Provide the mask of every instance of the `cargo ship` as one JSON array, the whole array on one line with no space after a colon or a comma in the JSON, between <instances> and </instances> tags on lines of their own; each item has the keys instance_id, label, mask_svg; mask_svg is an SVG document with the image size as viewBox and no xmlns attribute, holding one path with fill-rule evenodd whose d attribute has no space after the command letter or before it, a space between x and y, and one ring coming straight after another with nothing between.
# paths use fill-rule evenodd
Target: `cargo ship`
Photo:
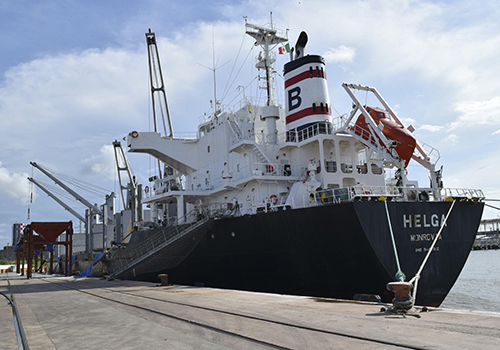
<instances>
[{"instance_id":1,"label":"cargo ship","mask_svg":"<svg viewBox=\"0 0 500 350\"><path fill-rule=\"evenodd\" d=\"M289 46L287 32L277 30L272 23L264 26L251 24L245 20L245 31L261 50L255 61L266 95L260 106L256 100L243 95L238 107L223 107L214 99L212 113L202 119L194 138L175 137L168 118L169 130L155 131L131 131L127 137L128 152L149 154L159 162L158 173L144 189L142 201L151 210L151 223L138 223L126 244L115 252L111 276L156 281L159 273L168 274L169 283L316 297L352 299L357 295L379 295L384 302L390 302L394 295L385 288L389 281L418 281L417 305L439 306L455 283L470 253L482 214L484 194L478 189L443 187L442 166L438 169L439 151L416 139L413 127L405 125L390 105L374 87L348 83L341 84L352 104L352 109L341 115L334 113L329 98L325 60L320 55L306 54L307 34L302 31L294 47ZM290 57L283 70L284 102L281 107L275 99L275 69L277 51ZM408 168L410 161L420 165L428 171L430 182L429 187L422 187L409 177ZM356 93L370 95L372 104L362 103ZM149 44L155 41L149 32Z\"/></svg>"}]
</instances>

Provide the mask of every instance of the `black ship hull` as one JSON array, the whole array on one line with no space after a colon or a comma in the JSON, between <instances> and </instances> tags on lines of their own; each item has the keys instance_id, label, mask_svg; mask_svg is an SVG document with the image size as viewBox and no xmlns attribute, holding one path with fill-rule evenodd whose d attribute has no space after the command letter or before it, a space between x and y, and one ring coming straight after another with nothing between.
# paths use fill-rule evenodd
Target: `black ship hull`
<instances>
[{"instance_id":1,"label":"black ship hull","mask_svg":"<svg viewBox=\"0 0 500 350\"><path fill-rule=\"evenodd\" d=\"M385 289L388 282L394 281L397 265L384 202L368 201L347 203L292 210L286 210L215 220L205 229L174 244L188 248L179 248L187 252L176 258L172 257L175 247L171 247L135 268L133 278L156 281L158 273L168 273L170 283L188 285L202 285L210 287L307 296L352 299L355 294L379 294L384 302L390 302L394 296ZM483 210L483 204L469 201L462 201L455 204L435 248L422 272L418 287L416 304L438 306L442 302L457 279L471 250ZM418 270L434 238L451 206L451 202L388 202L388 208L401 268L409 280ZM170 261L166 266L161 260Z\"/></svg>"}]
</instances>

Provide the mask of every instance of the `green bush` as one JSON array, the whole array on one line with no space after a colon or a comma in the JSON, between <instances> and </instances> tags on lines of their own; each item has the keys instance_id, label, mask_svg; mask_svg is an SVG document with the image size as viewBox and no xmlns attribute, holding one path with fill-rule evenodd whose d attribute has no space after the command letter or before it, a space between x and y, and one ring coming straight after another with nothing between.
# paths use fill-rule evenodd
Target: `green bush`
<instances>
[{"instance_id":1,"label":"green bush","mask_svg":"<svg viewBox=\"0 0 500 350\"><path fill-rule=\"evenodd\" d=\"M12 261L4 259L0 259L0 265L9 265L16 264L16 262L14 261Z\"/></svg>"}]
</instances>

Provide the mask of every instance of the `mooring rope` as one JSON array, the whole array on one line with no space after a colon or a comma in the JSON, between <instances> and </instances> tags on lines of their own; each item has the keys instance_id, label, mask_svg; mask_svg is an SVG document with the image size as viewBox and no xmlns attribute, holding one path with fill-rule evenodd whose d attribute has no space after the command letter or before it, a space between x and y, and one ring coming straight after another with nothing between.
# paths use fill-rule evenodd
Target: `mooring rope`
<instances>
[{"instance_id":1,"label":"mooring rope","mask_svg":"<svg viewBox=\"0 0 500 350\"><path fill-rule=\"evenodd\" d=\"M497 207L484 203L484 205L497 210L500 210L500 208L498 207Z\"/></svg>"},{"instance_id":2,"label":"mooring rope","mask_svg":"<svg viewBox=\"0 0 500 350\"><path fill-rule=\"evenodd\" d=\"M385 208L389 227L390 232L393 246L396 262L398 270L395 275L396 282L397 281L404 282L406 278L406 276L401 269L398 254L391 222L386 199L384 199Z\"/></svg>"},{"instance_id":3,"label":"mooring rope","mask_svg":"<svg viewBox=\"0 0 500 350\"><path fill-rule=\"evenodd\" d=\"M441 226L430 248L419 269L415 275L409 282L409 283L413 283L414 281L413 296L413 300L416 300L416 295L418 286L418 282L421 276L420 275L423 269L439 238L449 216L457 200L453 200L452 204L444 220L443 221Z\"/></svg>"}]
</instances>

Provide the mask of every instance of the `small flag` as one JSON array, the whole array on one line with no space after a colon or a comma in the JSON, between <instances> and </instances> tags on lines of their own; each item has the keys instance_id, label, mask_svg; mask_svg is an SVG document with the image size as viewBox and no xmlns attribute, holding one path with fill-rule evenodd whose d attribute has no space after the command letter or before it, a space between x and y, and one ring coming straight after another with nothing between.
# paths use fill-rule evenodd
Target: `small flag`
<instances>
[{"instance_id":1,"label":"small flag","mask_svg":"<svg viewBox=\"0 0 500 350\"><path fill-rule=\"evenodd\" d=\"M279 54L283 54L291 52L290 51L290 47L288 42L286 45L279 48Z\"/></svg>"}]
</instances>

